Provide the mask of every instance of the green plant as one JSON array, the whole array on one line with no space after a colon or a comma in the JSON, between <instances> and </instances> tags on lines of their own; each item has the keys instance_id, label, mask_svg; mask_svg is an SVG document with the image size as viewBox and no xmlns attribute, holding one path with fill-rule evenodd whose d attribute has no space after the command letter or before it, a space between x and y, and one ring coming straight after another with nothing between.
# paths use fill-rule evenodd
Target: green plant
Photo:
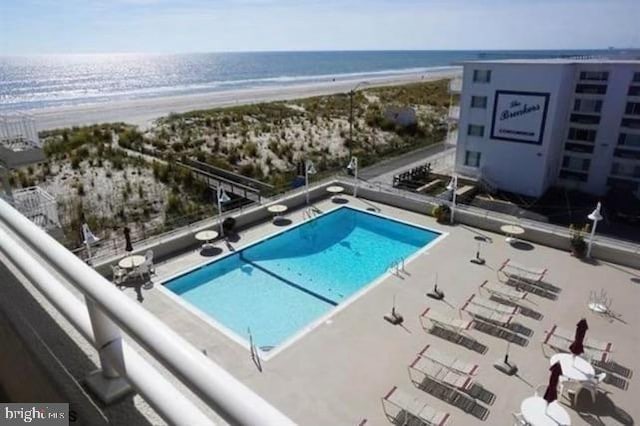
<instances>
[{"instance_id":1,"label":"green plant","mask_svg":"<svg viewBox=\"0 0 640 426\"><path fill-rule=\"evenodd\" d=\"M573 255L578 258L582 258L586 255L587 246L584 237L589 231L589 226L590 225L586 224L581 227L576 226L578 225L571 224L569 228L570 234L570 243Z\"/></svg>"},{"instance_id":2,"label":"green plant","mask_svg":"<svg viewBox=\"0 0 640 426\"><path fill-rule=\"evenodd\" d=\"M451 211L449 206L445 204L441 204L436 206L432 209L432 214L436 219L438 223L445 223L449 221Z\"/></svg>"}]
</instances>

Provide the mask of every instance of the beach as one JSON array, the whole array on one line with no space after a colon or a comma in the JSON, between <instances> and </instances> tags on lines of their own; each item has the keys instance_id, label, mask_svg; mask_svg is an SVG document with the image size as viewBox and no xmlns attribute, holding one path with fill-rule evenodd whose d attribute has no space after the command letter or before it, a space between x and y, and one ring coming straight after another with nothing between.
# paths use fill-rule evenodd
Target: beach
<instances>
[{"instance_id":1,"label":"beach","mask_svg":"<svg viewBox=\"0 0 640 426\"><path fill-rule=\"evenodd\" d=\"M360 77L356 79L352 78L337 78L322 82L310 84L285 85L222 91L194 94L130 100L47 108L31 111L30 113L36 120L38 130L44 130L112 122L123 122L146 128L156 119L171 114L212 108L264 102L297 99L339 93L347 93L364 80ZM459 67L440 67L419 72L367 78L363 87L372 87L404 84L448 78L461 74Z\"/></svg>"}]
</instances>

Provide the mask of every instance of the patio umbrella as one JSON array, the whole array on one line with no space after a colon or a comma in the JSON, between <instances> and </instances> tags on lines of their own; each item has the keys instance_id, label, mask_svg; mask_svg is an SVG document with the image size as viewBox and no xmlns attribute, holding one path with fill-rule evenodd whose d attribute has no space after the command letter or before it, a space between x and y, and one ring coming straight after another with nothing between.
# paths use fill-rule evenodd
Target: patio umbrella
<instances>
[{"instance_id":1,"label":"patio umbrella","mask_svg":"<svg viewBox=\"0 0 640 426\"><path fill-rule=\"evenodd\" d=\"M557 362L550 367L551 374L549 379L549 383L545 393L543 397L549 404L556 400L557 400L557 389L560 375L562 375L562 368L559 362Z\"/></svg>"},{"instance_id":2,"label":"patio umbrella","mask_svg":"<svg viewBox=\"0 0 640 426\"><path fill-rule=\"evenodd\" d=\"M134 251L133 250L132 244L131 241L130 230L127 226L126 228L125 226L124 231L126 245L125 246L125 251L130 252Z\"/></svg>"},{"instance_id":3,"label":"patio umbrella","mask_svg":"<svg viewBox=\"0 0 640 426\"><path fill-rule=\"evenodd\" d=\"M588 326L586 319L583 318L577 323L574 341L569 347L571 353L575 355L581 355L584 351L583 343Z\"/></svg>"}]
</instances>

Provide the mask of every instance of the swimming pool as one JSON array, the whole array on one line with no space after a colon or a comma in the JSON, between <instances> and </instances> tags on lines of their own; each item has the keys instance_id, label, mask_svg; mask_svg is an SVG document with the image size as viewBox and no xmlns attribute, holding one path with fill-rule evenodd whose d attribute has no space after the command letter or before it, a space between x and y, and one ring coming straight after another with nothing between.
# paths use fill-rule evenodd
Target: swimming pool
<instances>
[{"instance_id":1,"label":"swimming pool","mask_svg":"<svg viewBox=\"0 0 640 426\"><path fill-rule=\"evenodd\" d=\"M342 206L318 217L264 239L215 261L185 273L164 283L165 287L211 318L226 331L246 342L250 333L255 345L266 353L304 331L387 272L392 261L406 259L436 240L441 233L346 206Z\"/></svg>"}]
</instances>

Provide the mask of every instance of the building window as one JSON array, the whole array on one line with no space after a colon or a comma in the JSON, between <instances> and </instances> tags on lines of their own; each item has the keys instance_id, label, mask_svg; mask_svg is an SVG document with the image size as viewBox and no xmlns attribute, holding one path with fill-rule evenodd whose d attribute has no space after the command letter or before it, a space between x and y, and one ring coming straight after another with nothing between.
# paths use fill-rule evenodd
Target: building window
<instances>
[{"instance_id":1,"label":"building window","mask_svg":"<svg viewBox=\"0 0 640 426\"><path fill-rule=\"evenodd\" d=\"M625 114L630 115L640 115L640 103L638 102L628 102L626 106L625 113Z\"/></svg>"},{"instance_id":2,"label":"building window","mask_svg":"<svg viewBox=\"0 0 640 426\"><path fill-rule=\"evenodd\" d=\"M562 168L579 171L586 172L589 170L590 163L590 159L580 158L569 156L564 156L563 159Z\"/></svg>"},{"instance_id":3,"label":"building window","mask_svg":"<svg viewBox=\"0 0 640 426\"><path fill-rule=\"evenodd\" d=\"M574 102L574 112L593 113L600 113L602 106L602 100L586 99L576 99Z\"/></svg>"},{"instance_id":4,"label":"building window","mask_svg":"<svg viewBox=\"0 0 640 426\"><path fill-rule=\"evenodd\" d=\"M596 137L596 130L575 128L571 127L569 131L568 139L576 141L590 142L594 142Z\"/></svg>"},{"instance_id":5,"label":"building window","mask_svg":"<svg viewBox=\"0 0 640 426\"><path fill-rule=\"evenodd\" d=\"M640 72L635 72L633 76L633 82L640 82Z\"/></svg>"},{"instance_id":6,"label":"building window","mask_svg":"<svg viewBox=\"0 0 640 426\"><path fill-rule=\"evenodd\" d=\"M580 80L599 81L607 81L608 79L609 73L605 71L584 71L580 73Z\"/></svg>"},{"instance_id":7,"label":"building window","mask_svg":"<svg viewBox=\"0 0 640 426\"><path fill-rule=\"evenodd\" d=\"M585 84L577 84L576 89L576 93L591 94L606 94L607 89L607 85Z\"/></svg>"},{"instance_id":8,"label":"building window","mask_svg":"<svg viewBox=\"0 0 640 426\"><path fill-rule=\"evenodd\" d=\"M473 73L473 82L478 83L489 83L491 79L491 70L474 70Z\"/></svg>"},{"instance_id":9,"label":"building window","mask_svg":"<svg viewBox=\"0 0 640 426\"><path fill-rule=\"evenodd\" d=\"M487 105L487 97L485 96L472 96L471 99L471 108L475 108L486 109Z\"/></svg>"},{"instance_id":10,"label":"building window","mask_svg":"<svg viewBox=\"0 0 640 426\"><path fill-rule=\"evenodd\" d=\"M465 166L473 167L478 168L480 164L481 153L480 152L470 151L466 150L468 151L465 151Z\"/></svg>"},{"instance_id":11,"label":"building window","mask_svg":"<svg viewBox=\"0 0 640 426\"><path fill-rule=\"evenodd\" d=\"M640 96L640 86L632 86L629 88L628 95L631 96Z\"/></svg>"},{"instance_id":12,"label":"building window","mask_svg":"<svg viewBox=\"0 0 640 426\"><path fill-rule=\"evenodd\" d=\"M622 133L619 135L618 144L621 145L631 147L640 147L640 134L632 134Z\"/></svg>"},{"instance_id":13,"label":"building window","mask_svg":"<svg viewBox=\"0 0 640 426\"><path fill-rule=\"evenodd\" d=\"M575 152L580 153L593 153L594 147L593 145L588 145L573 143L567 143L565 146L565 151Z\"/></svg>"},{"instance_id":14,"label":"building window","mask_svg":"<svg viewBox=\"0 0 640 426\"><path fill-rule=\"evenodd\" d=\"M640 166L628 163L622 163L614 162L612 165L611 174L613 175L632 178L640 178Z\"/></svg>"},{"instance_id":15,"label":"building window","mask_svg":"<svg viewBox=\"0 0 640 426\"><path fill-rule=\"evenodd\" d=\"M616 149L614 152L614 156L620 158L638 160L640 160L640 151L636 150Z\"/></svg>"},{"instance_id":16,"label":"building window","mask_svg":"<svg viewBox=\"0 0 640 426\"><path fill-rule=\"evenodd\" d=\"M470 136L474 136L483 137L484 135L484 126L480 125L469 124L468 127L468 135Z\"/></svg>"},{"instance_id":17,"label":"building window","mask_svg":"<svg viewBox=\"0 0 640 426\"><path fill-rule=\"evenodd\" d=\"M576 181L582 182L586 182L588 177L588 175L584 173L564 170L562 170L559 175L561 179Z\"/></svg>"},{"instance_id":18,"label":"building window","mask_svg":"<svg viewBox=\"0 0 640 426\"><path fill-rule=\"evenodd\" d=\"M589 115L577 114L571 114L571 116L570 121L574 123L583 124L593 125L594 124L599 124L600 118L600 116Z\"/></svg>"},{"instance_id":19,"label":"building window","mask_svg":"<svg viewBox=\"0 0 640 426\"><path fill-rule=\"evenodd\" d=\"M640 119L637 119L623 118L621 124L622 127L625 127L633 129L640 129Z\"/></svg>"}]
</instances>

